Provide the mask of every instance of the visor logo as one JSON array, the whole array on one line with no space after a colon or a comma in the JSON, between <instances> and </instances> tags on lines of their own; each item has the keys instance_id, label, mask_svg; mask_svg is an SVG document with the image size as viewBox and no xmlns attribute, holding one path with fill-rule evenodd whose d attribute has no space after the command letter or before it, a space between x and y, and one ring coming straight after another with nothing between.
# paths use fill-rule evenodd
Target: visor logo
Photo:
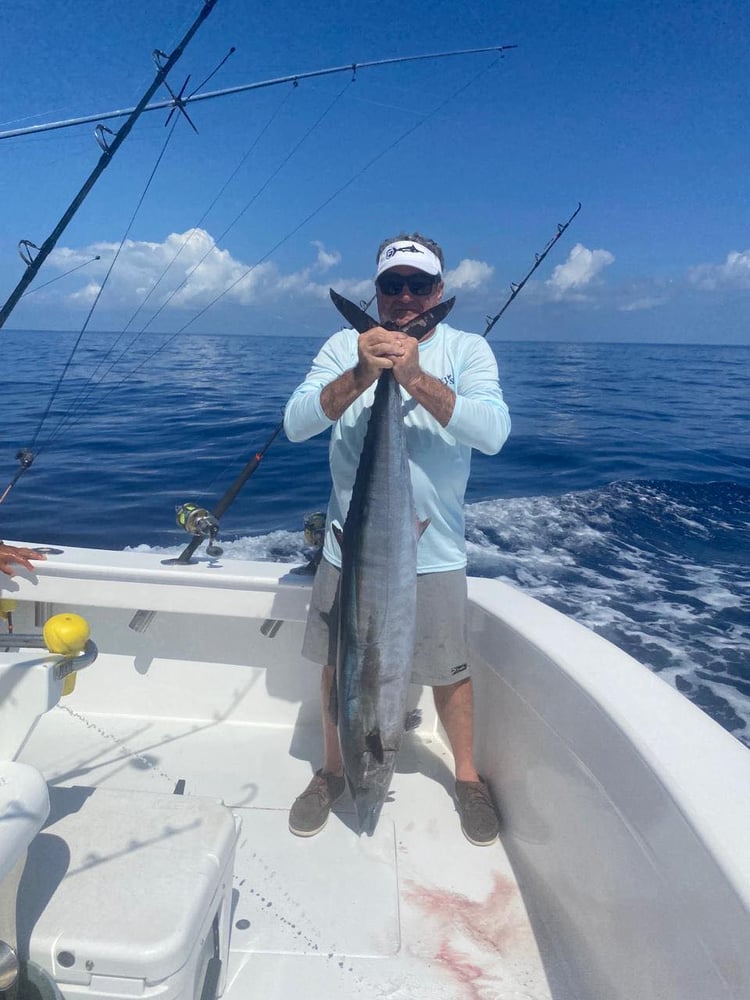
<instances>
[{"instance_id":1,"label":"visor logo","mask_svg":"<svg viewBox=\"0 0 750 1000\"><path fill-rule=\"evenodd\" d=\"M390 246L385 252L385 258L389 259L398 252L407 252L420 254L424 252L419 248L412 244L413 245L399 246Z\"/></svg>"}]
</instances>

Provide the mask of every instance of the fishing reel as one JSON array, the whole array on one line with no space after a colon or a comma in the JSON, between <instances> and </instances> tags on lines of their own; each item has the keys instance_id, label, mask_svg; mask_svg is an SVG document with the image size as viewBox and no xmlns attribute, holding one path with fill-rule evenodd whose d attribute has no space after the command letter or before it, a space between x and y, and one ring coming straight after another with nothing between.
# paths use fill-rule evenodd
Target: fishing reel
<instances>
[{"instance_id":1,"label":"fishing reel","mask_svg":"<svg viewBox=\"0 0 750 1000\"><path fill-rule=\"evenodd\" d=\"M206 509L190 502L186 502L175 507L177 524L187 532L195 537L209 540L206 551L209 556L221 556L223 552L222 548L214 543L219 529L219 520Z\"/></svg>"},{"instance_id":2,"label":"fishing reel","mask_svg":"<svg viewBox=\"0 0 750 1000\"><path fill-rule=\"evenodd\" d=\"M304 536L305 546L304 553L308 560L306 564L292 569L291 573L314 574L321 560L326 528L326 513L322 511L317 511L304 516Z\"/></svg>"},{"instance_id":3,"label":"fishing reel","mask_svg":"<svg viewBox=\"0 0 750 1000\"><path fill-rule=\"evenodd\" d=\"M325 512L317 511L305 516L304 521L304 539L307 546L316 549L322 549L325 537L326 517Z\"/></svg>"}]
</instances>

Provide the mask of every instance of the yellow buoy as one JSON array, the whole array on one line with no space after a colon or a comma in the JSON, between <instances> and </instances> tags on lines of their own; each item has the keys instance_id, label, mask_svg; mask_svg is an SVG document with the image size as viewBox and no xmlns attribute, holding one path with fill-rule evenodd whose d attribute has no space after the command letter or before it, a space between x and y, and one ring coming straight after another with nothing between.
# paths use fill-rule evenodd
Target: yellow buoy
<instances>
[{"instance_id":1,"label":"yellow buoy","mask_svg":"<svg viewBox=\"0 0 750 1000\"><path fill-rule=\"evenodd\" d=\"M47 647L50 652L70 657L79 654L84 648L90 636L90 628L86 620L79 615L72 613L62 613L49 618L43 628L43 637ZM73 671L65 677L63 682L62 695L69 695L75 690L77 672Z\"/></svg>"},{"instance_id":2,"label":"yellow buoy","mask_svg":"<svg viewBox=\"0 0 750 1000\"><path fill-rule=\"evenodd\" d=\"M73 656L82 652L90 636L90 629L86 620L79 615L71 613L62 613L49 618L43 628L43 637L49 652L68 656Z\"/></svg>"}]
</instances>

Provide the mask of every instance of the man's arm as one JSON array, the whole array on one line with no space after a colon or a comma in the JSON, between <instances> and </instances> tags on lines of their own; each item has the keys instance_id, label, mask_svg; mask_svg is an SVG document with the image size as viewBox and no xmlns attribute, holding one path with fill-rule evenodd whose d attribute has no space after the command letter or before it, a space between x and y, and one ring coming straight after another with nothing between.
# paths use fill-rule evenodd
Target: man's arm
<instances>
[{"instance_id":1,"label":"man's arm","mask_svg":"<svg viewBox=\"0 0 750 1000\"><path fill-rule=\"evenodd\" d=\"M421 370L406 383L401 382L406 391L438 421L443 427L447 427L454 412L456 401L456 395L448 386L430 374Z\"/></svg>"},{"instance_id":2,"label":"man's arm","mask_svg":"<svg viewBox=\"0 0 750 1000\"><path fill-rule=\"evenodd\" d=\"M352 336L350 332L331 338L316 358L305 380L293 393L285 409L284 424L287 437L294 442L304 440L326 429L377 379L383 370L393 367L394 362L403 352L403 345L399 336L378 326L357 338L357 362L353 367L342 371L342 342L338 338L342 336Z\"/></svg>"},{"instance_id":3,"label":"man's arm","mask_svg":"<svg viewBox=\"0 0 750 1000\"><path fill-rule=\"evenodd\" d=\"M393 367L394 376L407 392L459 441L486 454L493 454L500 450L510 431L510 417L498 381L497 364L489 346L479 337L467 337L464 355L461 363L456 393L438 379L420 369L418 343L402 335L404 342L404 353L395 360Z\"/></svg>"},{"instance_id":4,"label":"man's arm","mask_svg":"<svg viewBox=\"0 0 750 1000\"><path fill-rule=\"evenodd\" d=\"M405 353L404 338L399 334L377 327L359 336L357 344L358 352L357 364L330 383L321 391L320 400L321 407L331 421L337 420L344 412L380 375L384 370L391 369Z\"/></svg>"}]
</instances>

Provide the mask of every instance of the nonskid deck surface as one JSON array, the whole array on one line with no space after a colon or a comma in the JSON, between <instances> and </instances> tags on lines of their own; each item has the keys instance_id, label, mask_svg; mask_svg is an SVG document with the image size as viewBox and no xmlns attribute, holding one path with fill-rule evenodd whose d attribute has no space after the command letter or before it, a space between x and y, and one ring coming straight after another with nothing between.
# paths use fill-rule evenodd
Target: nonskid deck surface
<instances>
[{"instance_id":1,"label":"nonskid deck surface","mask_svg":"<svg viewBox=\"0 0 750 1000\"><path fill-rule=\"evenodd\" d=\"M404 741L390 795L373 838L356 836L354 809L347 791L339 802L323 833L309 839L293 837L287 827L289 805L308 781L319 756L319 731L313 726L292 727L94 715L62 703L42 719L21 757L41 770L51 784L167 792L184 787L184 794L223 800L242 820L234 877L235 898L227 998L312 998L388 997L397 1000L437 998L448 1000L548 1000L550 993L524 906L501 843L485 849L471 846L461 834L453 800L450 756L439 740L412 734Z\"/></svg>"}]
</instances>

